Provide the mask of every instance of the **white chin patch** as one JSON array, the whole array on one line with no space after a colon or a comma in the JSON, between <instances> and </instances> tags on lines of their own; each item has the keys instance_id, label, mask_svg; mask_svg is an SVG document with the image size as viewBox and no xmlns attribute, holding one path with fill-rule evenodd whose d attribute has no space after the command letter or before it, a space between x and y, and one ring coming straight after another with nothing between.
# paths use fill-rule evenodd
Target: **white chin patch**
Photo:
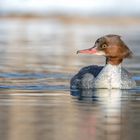
<instances>
[{"instance_id":1,"label":"white chin patch","mask_svg":"<svg viewBox=\"0 0 140 140\"><path fill-rule=\"evenodd\" d=\"M103 51L98 51L97 50L96 55L105 55L105 52Z\"/></svg>"}]
</instances>

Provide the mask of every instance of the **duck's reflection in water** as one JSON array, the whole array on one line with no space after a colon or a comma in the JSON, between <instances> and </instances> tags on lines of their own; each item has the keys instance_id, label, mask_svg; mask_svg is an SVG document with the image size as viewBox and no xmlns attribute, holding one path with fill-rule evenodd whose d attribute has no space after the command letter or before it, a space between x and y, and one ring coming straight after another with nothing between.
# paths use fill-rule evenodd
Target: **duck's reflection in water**
<instances>
[{"instance_id":1,"label":"duck's reflection in water","mask_svg":"<svg viewBox=\"0 0 140 140\"><path fill-rule=\"evenodd\" d=\"M81 131L85 132L84 131L88 132L86 137L91 136L96 139L99 140L105 140L103 139L112 140L127 140L138 139L139 135L138 130L134 129L139 126L137 125L139 116L135 113L139 111L135 108L135 104L134 100L136 100L135 95L135 91L133 90L128 90L110 89L112 90L106 89L99 89L95 90L79 90L71 91L71 95L75 96L79 97L78 98L77 102L80 102L80 104L88 105L92 106L92 112L87 114L86 120L82 122L84 127L85 125L90 127L81 128L80 132Z\"/></svg>"}]
</instances>

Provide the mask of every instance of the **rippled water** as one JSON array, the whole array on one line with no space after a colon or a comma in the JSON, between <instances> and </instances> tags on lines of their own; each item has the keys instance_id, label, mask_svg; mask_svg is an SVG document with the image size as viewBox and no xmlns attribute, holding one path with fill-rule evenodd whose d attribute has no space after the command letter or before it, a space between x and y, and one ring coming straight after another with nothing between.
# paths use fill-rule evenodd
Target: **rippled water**
<instances>
[{"instance_id":1,"label":"rippled water","mask_svg":"<svg viewBox=\"0 0 140 140\"><path fill-rule=\"evenodd\" d=\"M139 47L140 41L140 31L139 26L133 25L119 26L121 25L104 25L89 25L65 24L55 20L17 20L1 19L0 22L0 138L4 140L33 140L37 139L44 140L88 140L126 140L139 139L140 135L140 86L140 51ZM137 88L132 90L99 90L71 91L69 89L69 83L70 79L81 67L93 64L104 65L104 58L97 56L77 55L75 54L76 50L92 46L96 38L109 33L121 34L128 45L134 53L134 58L124 61L123 66L133 74L133 78L137 81Z\"/></svg>"}]
</instances>

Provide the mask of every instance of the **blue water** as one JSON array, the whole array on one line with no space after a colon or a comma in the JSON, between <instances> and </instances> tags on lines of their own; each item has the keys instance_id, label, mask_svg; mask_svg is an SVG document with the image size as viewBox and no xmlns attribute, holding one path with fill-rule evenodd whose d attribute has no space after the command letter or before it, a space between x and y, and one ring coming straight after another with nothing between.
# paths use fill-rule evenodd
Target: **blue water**
<instances>
[{"instance_id":1,"label":"blue water","mask_svg":"<svg viewBox=\"0 0 140 140\"><path fill-rule=\"evenodd\" d=\"M28 81L26 80L31 79L37 82L33 83L35 82L29 83L26 84L28 85L22 84L24 85L20 84L18 86L16 82L14 85L8 84L9 85L5 84L7 85L1 83L0 88L1 89L13 89L30 90L52 90L56 91L60 90L64 91L62 90L70 90L70 83L69 83L71 78L72 78L73 75L72 74L56 73L51 74L50 72L50 74L42 73L0 73L0 78L1 78L13 81L16 80ZM69 81L68 84L63 85L65 84L55 85L47 84L47 80L49 79L56 80L60 81L63 80ZM140 81L140 77L139 76L136 76L132 77L135 81ZM139 90L140 87L138 85L134 90ZM41 81L44 81L42 84ZM45 82L46 80L46 84Z\"/></svg>"}]
</instances>

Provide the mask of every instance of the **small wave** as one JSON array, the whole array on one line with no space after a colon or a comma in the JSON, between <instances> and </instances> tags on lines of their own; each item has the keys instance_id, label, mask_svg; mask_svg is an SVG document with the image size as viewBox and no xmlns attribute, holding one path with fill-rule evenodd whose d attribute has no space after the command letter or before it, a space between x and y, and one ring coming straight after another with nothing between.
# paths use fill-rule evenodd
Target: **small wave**
<instances>
[{"instance_id":1,"label":"small wave","mask_svg":"<svg viewBox=\"0 0 140 140\"><path fill-rule=\"evenodd\" d=\"M0 85L0 89L9 89L32 90L52 90L56 91L59 90L65 90L69 89L69 85L68 87L65 83L65 81L69 81L70 77L70 75L61 73L21 73L15 72L17 73L0 73L1 82ZM7 81L3 83L2 81ZM63 82L64 84L64 85L62 84Z\"/></svg>"},{"instance_id":2,"label":"small wave","mask_svg":"<svg viewBox=\"0 0 140 140\"><path fill-rule=\"evenodd\" d=\"M20 85L22 86L8 85L0 85L0 89L10 89L25 90L43 90L56 91L63 90L61 91L68 90L69 90L69 87L64 85L28 85L24 86Z\"/></svg>"},{"instance_id":3,"label":"small wave","mask_svg":"<svg viewBox=\"0 0 140 140\"><path fill-rule=\"evenodd\" d=\"M45 78L51 78L62 79L66 79L70 77L71 76L67 74L55 73L21 73L15 72L17 73L0 73L0 78L14 78L15 79L26 78L24 79L29 78L27 79L31 78L32 80L32 78L36 79Z\"/></svg>"}]
</instances>

